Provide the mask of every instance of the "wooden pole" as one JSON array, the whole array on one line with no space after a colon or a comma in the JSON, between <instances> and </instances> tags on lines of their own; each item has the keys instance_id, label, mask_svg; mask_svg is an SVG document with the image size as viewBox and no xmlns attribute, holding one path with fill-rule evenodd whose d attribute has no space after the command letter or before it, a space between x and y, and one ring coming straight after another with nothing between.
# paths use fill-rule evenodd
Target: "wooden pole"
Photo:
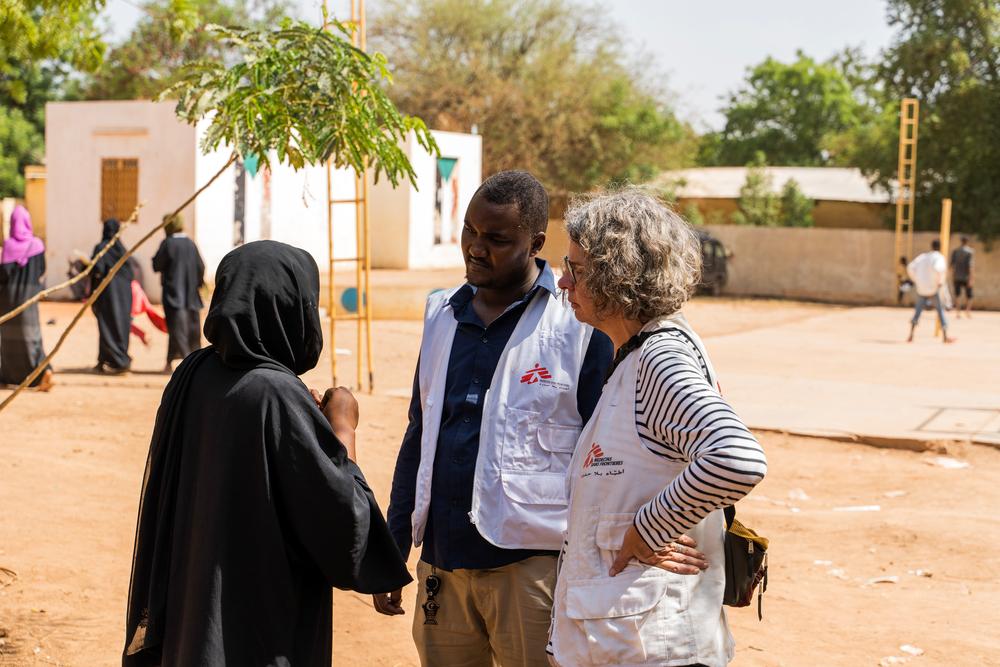
<instances>
[{"instance_id":1,"label":"wooden pole","mask_svg":"<svg viewBox=\"0 0 1000 667\"><path fill-rule=\"evenodd\" d=\"M952 199L946 197L942 202L940 233L940 241L941 251L947 262L949 257L949 252L951 229ZM935 320L935 336L941 334L942 332L939 320ZM947 277L941 290L948 290Z\"/></svg>"}]
</instances>

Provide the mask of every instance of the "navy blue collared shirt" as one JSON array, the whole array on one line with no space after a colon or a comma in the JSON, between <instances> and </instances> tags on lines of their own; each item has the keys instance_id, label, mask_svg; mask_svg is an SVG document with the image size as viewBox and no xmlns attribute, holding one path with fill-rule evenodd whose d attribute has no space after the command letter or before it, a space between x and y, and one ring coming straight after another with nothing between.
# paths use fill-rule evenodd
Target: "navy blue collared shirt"
<instances>
[{"instance_id":1,"label":"navy blue collared shirt","mask_svg":"<svg viewBox=\"0 0 1000 667\"><path fill-rule=\"evenodd\" d=\"M450 298L450 304L458 324L448 364L440 429L435 457L430 505L421 559L444 570L496 568L545 552L499 548L485 540L470 521L474 475L483 415L483 400L505 347L526 307L539 289L557 294L553 272L544 261L536 260L541 271L534 285L523 298L510 305L501 316L486 327L471 305L476 289L467 283ZM395 468L387 524L404 557L408 557L412 544L411 516L415 505L415 492L422 433L422 410L418 382L419 360L409 410L409 424L403 439ZM577 406L584 423L589 419L599 399L605 374L613 356L613 345L607 336L595 329L586 352L577 387Z\"/></svg>"}]
</instances>

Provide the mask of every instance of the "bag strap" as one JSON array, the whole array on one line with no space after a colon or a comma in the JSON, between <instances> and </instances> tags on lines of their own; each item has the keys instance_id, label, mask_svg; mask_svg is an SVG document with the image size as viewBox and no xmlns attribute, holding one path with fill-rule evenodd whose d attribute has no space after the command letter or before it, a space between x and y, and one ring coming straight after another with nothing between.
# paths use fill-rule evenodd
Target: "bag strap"
<instances>
[{"instance_id":1,"label":"bag strap","mask_svg":"<svg viewBox=\"0 0 1000 667\"><path fill-rule=\"evenodd\" d=\"M726 522L726 526L727 530L731 529L735 520L736 514L735 505L730 505L723 508L725 518Z\"/></svg>"},{"instance_id":2,"label":"bag strap","mask_svg":"<svg viewBox=\"0 0 1000 667\"><path fill-rule=\"evenodd\" d=\"M634 335L624 344L618 349L612 362L605 375L604 381L605 385L620 364L633 352L641 347L645 341L654 335L671 330L668 328L661 328L655 330L644 332L640 332Z\"/></svg>"}]
</instances>

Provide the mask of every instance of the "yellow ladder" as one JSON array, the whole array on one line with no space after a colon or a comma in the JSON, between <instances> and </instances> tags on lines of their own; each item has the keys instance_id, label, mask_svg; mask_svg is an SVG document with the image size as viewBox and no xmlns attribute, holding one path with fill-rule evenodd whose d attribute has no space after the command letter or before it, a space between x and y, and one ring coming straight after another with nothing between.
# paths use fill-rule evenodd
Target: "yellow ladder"
<instances>
[{"instance_id":1,"label":"yellow ladder","mask_svg":"<svg viewBox=\"0 0 1000 667\"><path fill-rule=\"evenodd\" d=\"M913 230L917 148L919 113L919 102L914 98L904 98L901 103L899 141L898 170L898 181L896 201L895 249L893 260L893 267L896 278L896 290L906 277L905 267L900 261L903 256L910 262L913 258Z\"/></svg>"},{"instance_id":2,"label":"yellow ladder","mask_svg":"<svg viewBox=\"0 0 1000 667\"><path fill-rule=\"evenodd\" d=\"M332 385L337 386L337 362L336 329L337 322L354 320L357 324L356 343L356 383L353 388L359 391L363 389L363 356L367 366L368 392L372 393L374 389L374 373L371 331L371 296L370 285L371 263L370 219L368 202L369 196L369 175L367 165L361 172L355 174L354 198L333 198L332 164L329 160L326 165L328 241L328 304L330 357ZM353 257L335 258L334 237L334 207L339 205L353 205L355 209L356 252ZM335 264L355 263L355 314L338 316L335 298ZM366 13L364 0L351 0L351 23L352 45L366 51Z\"/></svg>"}]
</instances>

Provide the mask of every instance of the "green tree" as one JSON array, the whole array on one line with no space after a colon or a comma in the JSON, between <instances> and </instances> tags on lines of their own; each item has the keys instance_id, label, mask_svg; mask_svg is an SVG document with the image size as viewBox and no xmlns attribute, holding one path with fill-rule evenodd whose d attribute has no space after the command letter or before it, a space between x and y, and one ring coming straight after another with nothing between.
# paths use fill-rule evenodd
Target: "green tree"
<instances>
[{"instance_id":1,"label":"green tree","mask_svg":"<svg viewBox=\"0 0 1000 667\"><path fill-rule=\"evenodd\" d=\"M338 23L329 31L285 20L276 30L229 30L217 27L210 29L234 51L233 63L202 61L188 64L179 72L176 83L163 94L177 97L177 115L193 124L209 116L210 124L200 146L206 152L224 145L233 149L229 159L206 183L134 244L112 267L68 325L49 354L0 405L1 412L49 365L75 326L137 248L153 238L239 158L253 153L265 165L276 159L296 168L328 161L337 166L360 170L368 166L395 184L404 179L415 182L415 173L400 143L412 135L427 151L438 152L433 139L422 120L400 114L384 92L388 77L387 63L381 54L368 55L349 45L346 29ZM0 316L0 323L16 315L17 309Z\"/></svg>"},{"instance_id":2,"label":"green tree","mask_svg":"<svg viewBox=\"0 0 1000 667\"><path fill-rule=\"evenodd\" d=\"M12 196L17 197L23 196L24 183L23 170L25 165L40 162L43 151L43 138L33 123L25 117L21 110L14 108L0 107L0 197Z\"/></svg>"},{"instance_id":3,"label":"green tree","mask_svg":"<svg viewBox=\"0 0 1000 667\"><path fill-rule=\"evenodd\" d=\"M695 147L692 130L674 116L663 93L637 74L641 69L628 60L612 26L600 18L600 14L566 0L387 0L372 24L371 43L388 55L398 83L389 93L403 111L423 117L436 129L468 132L476 127L484 138L484 168L487 173L513 167L531 170L557 195L585 190L614 181L641 181L662 170L688 162Z\"/></svg>"},{"instance_id":4,"label":"green tree","mask_svg":"<svg viewBox=\"0 0 1000 667\"><path fill-rule=\"evenodd\" d=\"M902 97L915 97L920 103L919 145L917 157L916 227L935 230L939 224L941 198L954 199L953 227L991 239L1000 234L1000 194L996 174L1000 159L1000 13L1000 4L978 0L889 0L888 21L898 31L879 68L886 101L879 123L868 129L857 143L856 163L883 185L889 185L897 173L899 104Z\"/></svg>"},{"instance_id":5,"label":"green tree","mask_svg":"<svg viewBox=\"0 0 1000 667\"><path fill-rule=\"evenodd\" d=\"M96 23L97 15L104 5L104 0L0 0L0 94L18 103L24 103L29 88L21 75L32 69L29 65L55 59L64 61L83 71L95 69L102 61L105 46Z\"/></svg>"},{"instance_id":6,"label":"green tree","mask_svg":"<svg viewBox=\"0 0 1000 667\"><path fill-rule=\"evenodd\" d=\"M766 170L766 164L764 154L758 151L755 155L752 162L748 163L745 181L740 190L740 196L738 202L738 210L732 215L733 223L742 225L765 226L774 226L778 224L782 204L773 191L773 182Z\"/></svg>"},{"instance_id":7,"label":"green tree","mask_svg":"<svg viewBox=\"0 0 1000 667\"><path fill-rule=\"evenodd\" d=\"M704 136L699 151L699 161L703 164L739 165L751 161L758 151L764 153L770 165L828 165L834 158L827 139L863 124L867 118L868 108L857 92L860 81L851 79L858 74L855 70L845 71L847 65L854 67L856 63L850 51L827 62L818 62L799 51L795 61L787 65L770 57L748 71L745 85L730 96L723 111L726 120L724 130Z\"/></svg>"},{"instance_id":8,"label":"green tree","mask_svg":"<svg viewBox=\"0 0 1000 667\"><path fill-rule=\"evenodd\" d=\"M184 64L199 60L231 61L233 52L217 34L208 28L213 25L265 28L278 25L291 8L287 0L258 0L254 2L241 2L237 0L148 0L143 6L144 13L126 40L110 50L102 66L84 84L83 95L89 99L151 99L177 81L179 70Z\"/></svg>"},{"instance_id":9,"label":"green tree","mask_svg":"<svg viewBox=\"0 0 1000 667\"><path fill-rule=\"evenodd\" d=\"M47 101L64 97L64 85L73 69L84 71L96 68L104 54L104 46L96 22L97 15L104 4L102 0L0 0L0 197L23 196L23 170L26 165L39 162L43 158L44 128L44 106Z\"/></svg>"},{"instance_id":10,"label":"green tree","mask_svg":"<svg viewBox=\"0 0 1000 667\"><path fill-rule=\"evenodd\" d=\"M780 207L780 225L788 227L814 227L812 213L815 203L802 192L797 182L793 179L788 179L782 187L779 203Z\"/></svg>"}]
</instances>

